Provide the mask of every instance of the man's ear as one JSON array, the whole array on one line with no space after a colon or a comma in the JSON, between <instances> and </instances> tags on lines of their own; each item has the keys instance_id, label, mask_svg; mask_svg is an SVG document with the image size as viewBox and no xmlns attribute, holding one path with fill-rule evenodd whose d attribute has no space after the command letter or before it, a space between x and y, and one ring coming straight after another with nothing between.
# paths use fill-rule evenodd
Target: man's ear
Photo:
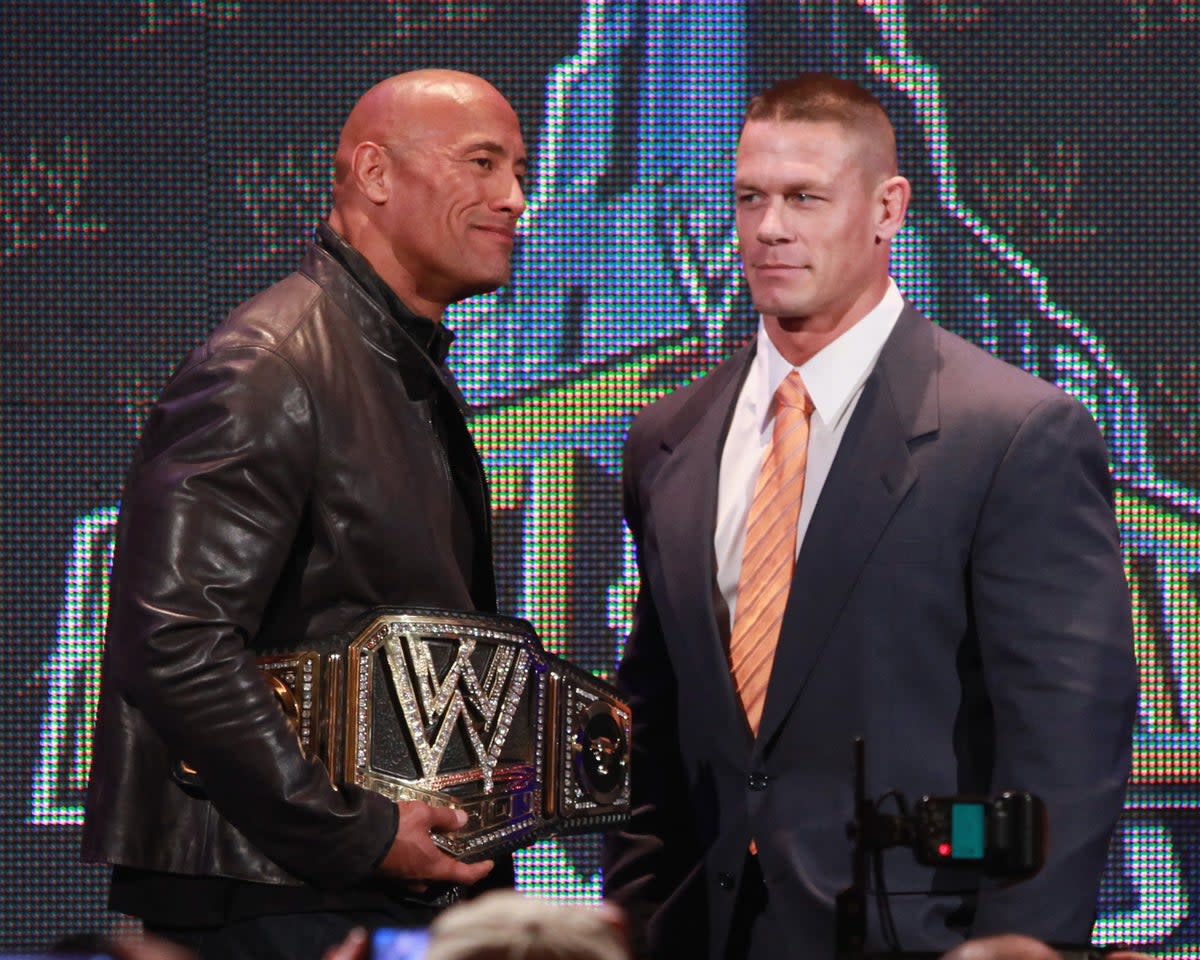
<instances>
[{"instance_id":1,"label":"man's ear","mask_svg":"<svg viewBox=\"0 0 1200 960\"><path fill-rule=\"evenodd\" d=\"M361 194L373 203L378 204L386 203L390 197L391 189L391 157L387 149L376 143L369 141L363 141L356 146L351 157L351 172Z\"/></svg>"},{"instance_id":2,"label":"man's ear","mask_svg":"<svg viewBox=\"0 0 1200 960\"><path fill-rule=\"evenodd\" d=\"M878 241L890 241L898 232L903 224L911 197L911 185L906 178L896 175L882 181L876 189L876 208L877 212L876 237Z\"/></svg>"}]
</instances>

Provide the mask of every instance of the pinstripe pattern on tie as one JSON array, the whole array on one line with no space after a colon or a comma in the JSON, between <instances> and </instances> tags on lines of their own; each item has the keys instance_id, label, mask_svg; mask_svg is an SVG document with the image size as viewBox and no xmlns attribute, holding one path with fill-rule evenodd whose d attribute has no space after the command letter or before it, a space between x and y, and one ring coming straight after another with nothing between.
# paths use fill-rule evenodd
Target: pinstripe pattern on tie
<instances>
[{"instance_id":1,"label":"pinstripe pattern on tie","mask_svg":"<svg viewBox=\"0 0 1200 960\"><path fill-rule=\"evenodd\" d=\"M795 563L797 525L804 486L812 404L798 372L793 370L776 391L774 398L776 413L771 443L762 463L749 510L736 601L735 616L729 648L729 664L735 687L752 731L757 735L767 687Z\"/></svg>"}]
</instances>

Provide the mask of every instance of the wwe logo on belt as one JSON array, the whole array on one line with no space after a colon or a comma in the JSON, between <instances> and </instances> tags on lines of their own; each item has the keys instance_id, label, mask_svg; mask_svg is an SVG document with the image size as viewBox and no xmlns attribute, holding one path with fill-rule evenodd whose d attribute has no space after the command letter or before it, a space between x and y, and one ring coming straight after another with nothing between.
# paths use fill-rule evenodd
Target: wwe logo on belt
<instances>
[{"instance_id":1,"label":"wwe logo on belt","mask_svg":"<svg viewBox=\"0 0 1200 960\"><path fill-rule=\"evenodd\" d=\"M384 644L392 682L424 778L436 776L459 721L482 772L485 792L493 791L493 775L528 677L528 656L525 650L498 643L494 648L482 681L471 661L477 642L467 637L457 638L457 648L444 676L439 677L430 641L440 646L456 641L448 638L426 638L411 634L391 634Z\"/></svg>"}]
</instances>

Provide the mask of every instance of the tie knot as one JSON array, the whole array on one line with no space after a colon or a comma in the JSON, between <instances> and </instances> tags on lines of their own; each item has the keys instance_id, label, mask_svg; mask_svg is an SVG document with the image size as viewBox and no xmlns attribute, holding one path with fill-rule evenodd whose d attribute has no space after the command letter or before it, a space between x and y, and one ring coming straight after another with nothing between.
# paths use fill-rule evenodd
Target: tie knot
<instances>
[{"instance_id":1,"label":"tie knot","mask_svg":"<svg viewBox=\"0 0 1200 960\"><path fill-rule=\"evenodd\" d=\"M812 403L798 371L793 370L780 385L775 394L777 405L796 408L807 414L811 412L813 408Z\"/></svg>"}]
</instances>

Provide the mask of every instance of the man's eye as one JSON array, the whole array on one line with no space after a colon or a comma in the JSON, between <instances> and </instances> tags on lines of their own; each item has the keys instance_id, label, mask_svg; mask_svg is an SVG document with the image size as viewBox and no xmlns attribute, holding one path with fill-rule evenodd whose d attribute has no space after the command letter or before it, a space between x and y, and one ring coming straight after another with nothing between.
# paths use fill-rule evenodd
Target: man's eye
<instances>
[{"instance_id":1,"label":"man's eye","mask_svg":"<svg viewBox=\"0 0 1200 960\"><path fill-rule=\"evenodd\" d=\"M489 170L493 169L494 164L492 159L489 157L478 157L472 158L472 162L483 168L481 169Z\"/></svg>"},{"instance_id":2,"label":"man's eye","mask_svg":"<svg viewBox=\"0 0 1200 960\"><path fill-rule=\"evenodd\" d=\"M805 193L794 193L788 198L794 202L804 203L814 198L810 195Z\"/></svg>"},{"instance_id":3,"label":"man's eye","mask_svg":"<svg viewBox=\"0 0 1200 960\"><path fill-rule=\"evenodd\" d=\"M751 203L758 199L759 195L755 193L740 193L736 195L736 203L743 205Z\"/></svg>"}]
</instances>

